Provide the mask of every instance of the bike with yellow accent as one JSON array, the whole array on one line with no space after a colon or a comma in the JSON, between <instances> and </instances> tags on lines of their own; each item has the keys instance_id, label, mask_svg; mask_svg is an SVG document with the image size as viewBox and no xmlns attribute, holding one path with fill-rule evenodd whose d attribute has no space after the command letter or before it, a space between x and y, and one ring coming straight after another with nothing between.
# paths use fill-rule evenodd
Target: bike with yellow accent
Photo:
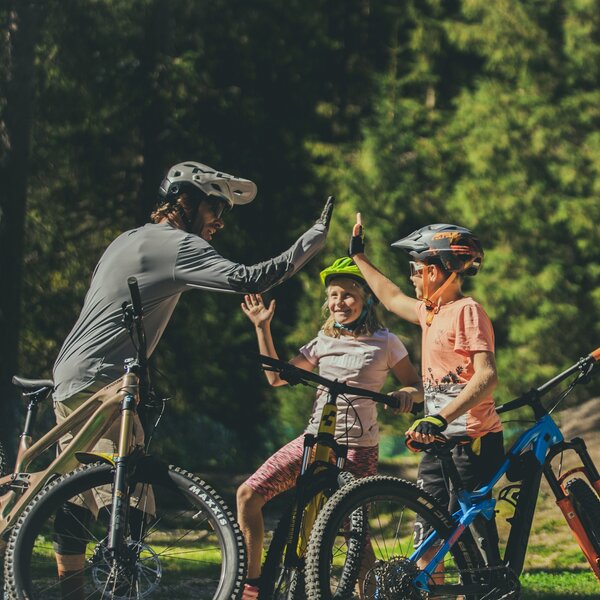
<instances>
[{"instance_id":1,"label":"bike with yellow accent","mask_svg":"<svg viewBox=\"0 0 600 600\"><path fill-rule=\"evenodd\" d=\"M306 552L312 529L319 512L330 496L343 486L353 481L354 477L344 470L348 446L335 439L338 406L336 402L347 394L367 398L397 409L397 399L391 396L333 381L275 358L261 355L260 360L264 369L276 372L291 385L301 384L327 390L328 397L323 407L317 434L306 434L300 472L298 476L292 502L285 511L274 532L262 570L259 600L306 600L303 571ZM356 547L356 560L346 560L345 567L346 572L339 589L339 598L348 598L352 593L360 567L360 551L362 547L366 521L363 513L359 510L349 518L349 548Z\"/></svg>"}]
</instances>

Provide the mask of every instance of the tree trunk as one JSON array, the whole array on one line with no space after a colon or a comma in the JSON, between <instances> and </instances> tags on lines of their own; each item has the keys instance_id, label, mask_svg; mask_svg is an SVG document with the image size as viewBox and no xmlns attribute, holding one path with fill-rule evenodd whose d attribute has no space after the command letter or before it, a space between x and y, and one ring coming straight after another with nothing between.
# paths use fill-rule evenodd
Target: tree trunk
<instances>
[{"instance_id":1,"label":"tree trunk","mask_svg":"<svg viewBox=\"0 0 600 600\"><path fill-rule=\"evenodd\" d=\"M172 29L172 22L168 0L156 0L148 6L145 22L145 39L141 54L141 72L144 103L140 118L140 127L143 146L142 151L143 158L140 197L136 217L137 225L150 221L150 213L156 204L158 189L164 174L169 165L164 165L164 154L162 148L162 138L167 127L167 109L162 89L165 68L164 57L168 54Z\"/></svg>"},{"instance_id":2,"label":"tree trunk","mask_svg":"<svg viewBox=\"0 0 600 600\"><path fill-rule=\"evenodd\" d=\"M0 181L2 185L0 197L0 437L14 452L16 425L15 411L16 394L11 383L12 376L18 370L18 356L24 237L24 228L31 139L33 92L34 42L39 5L33 0L14 0L7 12L3 30L3 53L7 59L4 76L5 102L0 124L0 145Z\"/></svg>"}]
</instances>

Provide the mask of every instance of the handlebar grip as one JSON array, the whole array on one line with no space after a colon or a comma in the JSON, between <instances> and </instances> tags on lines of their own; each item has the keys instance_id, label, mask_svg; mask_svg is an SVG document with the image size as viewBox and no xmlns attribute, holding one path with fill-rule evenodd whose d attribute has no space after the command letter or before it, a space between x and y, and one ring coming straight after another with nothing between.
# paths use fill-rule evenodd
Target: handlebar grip
<instances>
[{"instance_id":1,"label":"handlebar grip","mask_svg":"<svg viewBox=\"0 0 600 600\"><path fill-rule=\"evenodd\" d=\"M599 347L591 353L592 358L596 361L600 361L600 347Z\"/></svg>"},{"instance_id":2,"label":"handlebar grip","mask_svg":"<svg viewBox=\"0 0 600 600\"><path fill-rule=\"evenodd\" d=\"M140 316L142 315L142 304L139 289L138 283L136 277L132 276L127 279L127 282L131 296L132 304L135 315Z\"/></svg>"},{"instance_id":3,"label":"handlebar grip","mask_svg":"<svg viewBox=\"0 0 600 600\"><path fill-rule=\"evenodd\" d=\"M435 436L434 442L430 443L426 443L418 442L408 436L405 440L405 445L411 452L416 453L424 451L433 448L437 446L439 447L448 444L449 439L442 435L438 435L440 436Z\"/></svg>"}]
</instances>

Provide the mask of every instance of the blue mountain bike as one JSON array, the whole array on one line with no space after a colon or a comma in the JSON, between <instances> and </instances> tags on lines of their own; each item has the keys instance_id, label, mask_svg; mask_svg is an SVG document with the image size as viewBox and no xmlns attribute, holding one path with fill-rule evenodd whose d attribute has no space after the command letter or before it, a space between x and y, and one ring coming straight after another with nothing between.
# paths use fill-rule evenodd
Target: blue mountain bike
<instances>
[{"instance_id":1,"label":"blue mountain bike","mask_svg":"<svg viewBox=\"0 0 600 600\"><path fill-rule=\"evenodd\" d=\"M346 526L357 510L367 510L368 528L361 541L364 556L372 556L361 579L360 597L366 600L410 600L462 598L466 600L517 600L520 596L519 577L522 571L542 475L546 479L566 520L596 576L600 579L600 476L581 438L566 441L548 411L541 403L542 396L568 378L574 377L560 395L559 402L577 385L589 381L600 359L600 348L541 386L498 408L500 414L526 406L532 408L536 421L531 428L523 432L509 451L501 468L486 485L472 492L465 490L452 458L452 449L459 442L443 438L420 449L432 453L440 460L458 499L459 509L452 515L429 495L414 484L394 477L371 477L359 480L337 492L320 512L310 540L305 569L308 596L312 600L329 600L335 595L347 560L356 560L356 535ZM476 519L490 521L494 518L496 501L491 495L492 488L505 475L514 483L503 489L499 497L514 505L514 515L509 519L510 531L503 557L488 561L471 527ZM579 466L562 474L554 472L553 459L568 451L577 453ZM417 536L424 541L415 545Z\"/></svg>"}]
</instances>

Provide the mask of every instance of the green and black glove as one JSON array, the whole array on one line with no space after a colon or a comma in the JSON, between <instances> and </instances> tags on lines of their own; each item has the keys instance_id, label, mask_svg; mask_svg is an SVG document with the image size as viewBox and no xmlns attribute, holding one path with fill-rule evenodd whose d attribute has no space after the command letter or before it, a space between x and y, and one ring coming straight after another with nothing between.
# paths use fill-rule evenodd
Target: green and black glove
<instances>
[{"instance_id":1,"label":"green and black glove","mask_svg":"<svg viewBox=\"0 0 600 600\"><path fill-rule=\"evenodd\" d=\"M419 419L415 420L409 429L409 431L413 431L425 435L440 436L443 431L448 427L448 423L445 418L438 414L439 415L429 415Z\"/></svg>"}]
</instances>

